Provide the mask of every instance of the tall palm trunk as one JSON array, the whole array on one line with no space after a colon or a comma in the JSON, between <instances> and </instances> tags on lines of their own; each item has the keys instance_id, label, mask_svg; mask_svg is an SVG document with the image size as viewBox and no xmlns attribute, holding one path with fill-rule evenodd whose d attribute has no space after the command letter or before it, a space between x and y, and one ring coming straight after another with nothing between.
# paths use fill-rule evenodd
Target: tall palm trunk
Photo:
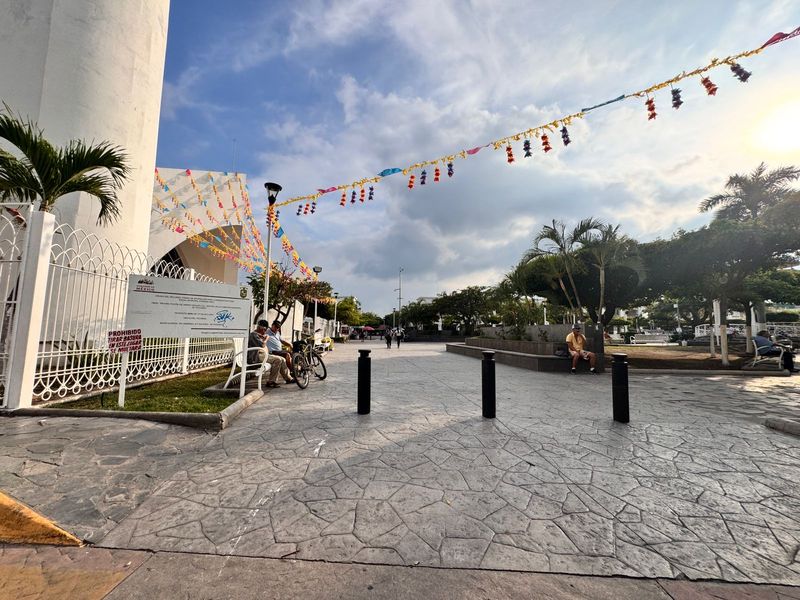
<instances>
[{"instance_id":1,"label":"tall palm trunk","mask_svg":"<svg viewBox=\"0 0 800 600\"><path fill-rule=\"evenodd\" d=\"M567 300L570 307L570 311L574 314L575 312L575 308L571 298L565 285L562 277L558 275L558 281L561 288Z\"/></svg>"},{"instance_id":2,"label":"tall palm trunk","mask_svg":"<svg viewBox=\"0 0 800 600\"><path fill-rule=\"evenodd\" d=\"M599 271L599 278L600 288L598 310L598 324L603 326L604 302L605 289L606 279L605 266L601 264Z\"/></svg>"},{"instance_id":3,"label":"tall palm trunk","mask_svg":"<svg viewBox=\"0 0 800 600\"><path fill-rule=\"evenodd\" d=\"M563 254L565 265L565 269L567 273L573 292L577 309L576 315L579 319L583 314L583 308L579 298L579 296L575 282L572 274L572 270L569 264L569 258L567 254Z\"/></svg>"}]
</instances>

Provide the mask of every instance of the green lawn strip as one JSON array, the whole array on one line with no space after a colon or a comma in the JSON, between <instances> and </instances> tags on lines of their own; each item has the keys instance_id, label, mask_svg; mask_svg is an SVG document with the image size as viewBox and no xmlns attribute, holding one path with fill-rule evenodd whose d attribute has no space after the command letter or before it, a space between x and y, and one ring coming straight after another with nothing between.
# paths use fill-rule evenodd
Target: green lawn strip
<instances>
[{"instance_id":1,"label":"green lawn strip","mask_svg":"<svg viewBox=\"0 0 800 600\"><path fill-rule=\"evenodd\" d=\"M119 409L117 405L118 395L116 391L97 396L57 405L57 408L107 410L208 413L219 412L237 400L237 397L207 397L202 395L202 391L208 387L225 381L230 371L228 367L200 372L182 377L154 383L127 390L124 409Z\"/></svg>"}]
</instances>

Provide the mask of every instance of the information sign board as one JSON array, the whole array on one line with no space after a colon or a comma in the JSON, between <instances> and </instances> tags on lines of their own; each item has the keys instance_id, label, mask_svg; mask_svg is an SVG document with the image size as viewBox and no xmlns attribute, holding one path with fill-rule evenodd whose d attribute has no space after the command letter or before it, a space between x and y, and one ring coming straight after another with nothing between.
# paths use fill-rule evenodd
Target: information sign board
<instances>
[{"instance_id":1,"label":"information sign board","mask_svg":"<svg viewBox=\"0 0 800 600\"><path fill-rule=\"evenodd\" d=\"M248 336L250 331L251 301L242 295L238 286L232 285L153 277L140 275L130 275L129 282L125 325L129 329L140 329L142 337L211 338L243 338Z\"/></svg>"}]
</instances>

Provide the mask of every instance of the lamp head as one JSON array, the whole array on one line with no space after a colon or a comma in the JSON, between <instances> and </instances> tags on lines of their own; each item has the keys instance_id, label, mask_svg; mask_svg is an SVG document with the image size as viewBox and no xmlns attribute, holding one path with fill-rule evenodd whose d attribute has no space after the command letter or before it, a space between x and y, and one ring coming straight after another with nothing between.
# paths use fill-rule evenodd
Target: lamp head
<instances>
[{"instance_id":1,"label":"lamp head","mask_svg":"<svg viewBox=\"0 0 800 600\"><path fill-rule=\"evenodd\" d=\"M276 183L270 182L263 184L267 191L268 195L268 200L270 207L274 204L277 198L278 193L282 190L282 186Z\"/></svg>"},{"instance_id":2,"label":"lamp head","mask_svg":"<svg viewBox=\"0 0 800 600\"><path fill-rule=\"evenodd\" d=\"M317 274L321 273L322 271L322 267L316 266L314 266L312 270Z\"/></svg>"}]
</instances>

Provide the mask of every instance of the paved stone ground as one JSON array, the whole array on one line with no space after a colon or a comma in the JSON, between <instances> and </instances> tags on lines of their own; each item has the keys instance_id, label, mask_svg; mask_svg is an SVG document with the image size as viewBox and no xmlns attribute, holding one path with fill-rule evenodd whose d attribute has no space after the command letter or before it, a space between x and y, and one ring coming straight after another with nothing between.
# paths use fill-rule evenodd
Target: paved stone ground
<instances>
[{"instance_id":1,"label":"paved stone ground","mask_svg":"<svg viewBox=\"0 0 800 600\"><path fill-rule=\"evenodd\" d=\"M285 557L331 561L569 573L800 584L800 439L766 429L753 418L778 406L780 416L800 415L793 379L688 378L679 376L632 377L630 426L610 421L610 376L544 374L498 365L498 420L480 418L480 364L475 359L447 354L440 345L406 345L400 350L359 343L340 347L330 358L329 378L302 391L289 385L271 393L174 471L160 487L102 541L102 546L259 557ZM373 414L355 415L356 349L373 347Z\"/></svg>"},{"instance_id":2,"label":"paved stone ground","mask_svg":"<svg viewBox=\"0 0 800 600\"><path fill-rule=\"evenodd\" d=\"M551 600L704 600L732 599L751 600L800 600L800 588L768 585L565 575L483 570L444 569L238 557L93 548L57 548L50 546L0 546L0 600L61 600L65 598L127 600L169 598L257 600L303 598L307 600L335 598L381 600L415 599L455 600L474 598L498 600L518 600L536 598Z\"/></svg>"},{"instance_id":3,"label":"paved stone ground","mask_svg":"<svg viewBox=\"0 0 800 600\"><path fill-rule=\"evenodd\" d=\"M43 514L82 539L89 541L100 539L178 469L183 461L196 459L186 454L208 442L212 436L189 429L144 421L107 419L69 418L0 418L0 489Z\"/></svg>"}]
</instances>

